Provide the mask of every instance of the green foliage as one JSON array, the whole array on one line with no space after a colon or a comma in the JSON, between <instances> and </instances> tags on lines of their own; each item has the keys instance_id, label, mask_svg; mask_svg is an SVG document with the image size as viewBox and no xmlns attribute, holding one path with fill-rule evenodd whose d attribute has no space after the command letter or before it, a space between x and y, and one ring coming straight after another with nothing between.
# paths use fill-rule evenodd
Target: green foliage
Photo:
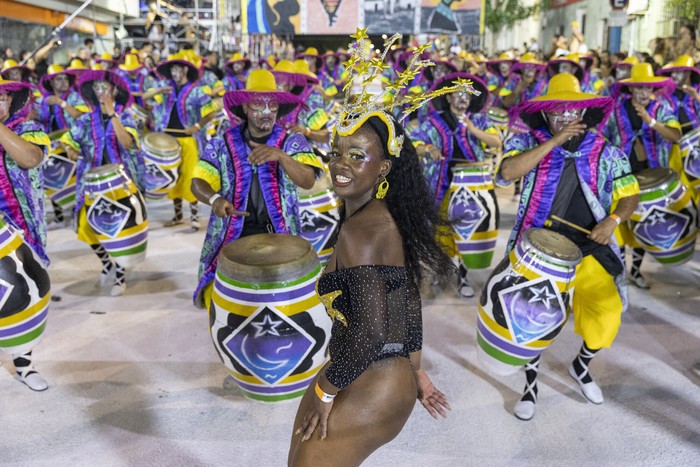
<instances>
[{"instance_id":1,"label":"green foliage","mask_svg":"<svg viewBox=\"0 0 700 467\"><path fill-rule=\"evenodd\" d=\"M485 27L495 34L505 28L512 28L514 24L531 16L536 14L543 9L547 8L549 4L549 0L542 0L536 3L532 6L527 6L522 5L521 0L486 0L484 21ZM681 1L679 0L668 0L671 1ZM700 0L695 0L696 2L700 2Z\"/></svg>"},{"instance_id":2,"label":"green foliage","mask_svg":"<svg viewBox=\"0 0 700 467\"><path fill-rule=\"evenodd\" d=\"M700 19L700 0L666 0L666 7L675 10L679 18L683 19L696 25Z\"/></svg>"}]
</instances>

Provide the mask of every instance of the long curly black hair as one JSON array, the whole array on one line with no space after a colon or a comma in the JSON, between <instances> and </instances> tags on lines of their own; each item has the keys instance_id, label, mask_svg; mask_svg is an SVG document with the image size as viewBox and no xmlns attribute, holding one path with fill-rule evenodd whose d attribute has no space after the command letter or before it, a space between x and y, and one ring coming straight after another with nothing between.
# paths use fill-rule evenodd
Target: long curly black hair
<instances>
[{"instance_id":1,"label":"long curly black hair","mask_svg":"<svg viewBox=\"0 0 700 467\"><path fill-rule=\"evenodd\" d=\"M392 166L386 178L389 184L385 202L402 238L406 267L416 284L421 284L425 273L445 278L454 273L455 266L436 241L436 227L450 225L446 219L441 218L438 212L434 197L425 179L414 145L400 124L392 118L397 136L404 135L404 141L399 158L388 155L387 145L389 134L386 124L379 117L370 117L364 125L369 125L379 137L383 147L384 158L391 158ZM343 203L339 208L341 219L345 219L345 207Z\"/></svg>"}]
</instances>

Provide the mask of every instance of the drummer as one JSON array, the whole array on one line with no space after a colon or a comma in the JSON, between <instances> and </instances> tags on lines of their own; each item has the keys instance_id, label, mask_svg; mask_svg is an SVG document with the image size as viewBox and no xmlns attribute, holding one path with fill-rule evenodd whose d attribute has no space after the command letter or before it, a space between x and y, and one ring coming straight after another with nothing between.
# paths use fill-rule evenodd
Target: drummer
<instances>
[{"instance_id":1,"label":"drummer","mask_svg":"<svg viewBox=\"0 0 700 467\"><path fill-rule=\"evenodd\" d=\"M50 264L45 250L46 242L46 228L43 213L43 196L38 167L47 156L50 142L41 125L35 121L26 118L27 109L30 104L32 91L30 84L11 81L0 78L0 161L0 181L6 189L0 190L0 210L7 220L22 231L25 241L34 251L45 268ZM32 365L32 349L18 354L12 355L18 380L25 384L32 390L41 391L48 388L48 384L36 371ZM24 263L31 263L26 257ZM48 274L45 281L48 285Z\"/></svg>"},{"instance_id":2,"label":"drummer","mask_svg":"<svg viewBox=\"0 0 700 467\"><path fill-rule=\"evenodd\" d=\"M251 61L237 52L226 62L225 66L226 74L223 79L223 84L226 91L235 91L244 89L248 73L251 67Z\"/></svg>"},{"instance_id":3,"label":"drummer","mask_svg":"<svg viewBox=\"0 0 700 467\"><path fill-rule=\"evenodd\" d=\"M678 118L682 134L685 135L696 128L700 127L700 70L696 69L694 59L687 55L682 55L662 68L657 71L657 74L664 76L670 76L676 85L674 92L670 95L670 99Z\"/></svg>"},{"instance_id":4,"label":"drummer","mask_svg":"<svg viewBox=\"0 0 700 467\"><path fill-rule=\"evenodd\" d=\"M40 81L40 89L42 93L42 99L38 109L38 120L43 126L46 133L52 133L69 130L77 118L89 110L79 93L75 89L77 75L73 72L66 70L60 65L50 65L47 73ZM64 212L62 208L52 200L54 219L46 227L51 230L65 226ZM51 152L57 154L65 152L56 139L51 148Z\"/></svg>"},{"instance_id":5,"label":"drummer","mask_svg":"<svg viewBox=\"0 0 700 467\"><path fill-rule=\"evenodd\" d=\"M502 52L497 59L486 62L486 68L488 71L488 79L487 83L489 91L493 97L493 105L500 107L502 97L508 94L507 88L515 83L516 84L520 77L519 75L512 73L512 67L517 61L511 52Z\"/></svg>"},{"instance_id":6,"label":"drummer","mask_svg":"<svg viewBox=\"0 0 700 467\"><path fill-rule=\"evenodd\" d=\"M422 162L426 178L431 189L435 195L435 201L442 214L446 216L450 198L449 189L452 179L452 168L462 162L482 162L486 160L485 147L500 148L501 141L497 131L492 122L485 114L481 113L489 99L489 92L485 83L475 76L464 73L453 73L444 77L433 86L432 92L451 85L457 78L470 79L475 90L479 92L478 96L462 91L434 98L430 104L434 109L423 123L410 135L417 145L417 153ZM467 280L467 270L460 260L459 273L459 292L462 297L473 297L475 292ZM450 256L458 256L454 240L455 233L447 232L439 237ZM496 203L493 212L499 211Z\"/></svg>"},{"instance_id":7,"label":"drummer","mask_svg":"<svg viewBox=\"0 0 700 467\"><path fill-rule=\"evenodd\" d=\"M190 224L193 230L200 230L197 201L190 188L193 171L204 144L205 133L201 131L216 114L217 107L211 98L199 84L200 70L184 54L170 55L167 61L158 66L157 71L167 79L170 85L162 89L164 93L155 96L152 102L154 131L168 134L176 138L182 149L182 163L178 180L174 188L169 192L168 197L174 201L174 217L164 224L167 228L183 223L182 199L186 200L190 205Z\"/></svg>"},{"instance_id":8,"label":"drummer","mask_svg":"<svg viewBox=\"0 0 700 467\"><path fill-rule=\"evenodd\" d=\"M546 91L547 85L547 78L545 73L546 65L538 60L533 53L526 53L521 57L519 62L512 66L512 72L520 76L520 80L510 80L502 91L501 105L507 109L528 100L532 99L541 95Z\"/></svg>"},{"instance_id":9,"label":"drummer","mask_svg":"<svg viewBox=\"0 0 700 467\"><path fill-rule=\"evenodd\" d=\"M283 123L288 132L303 134L312 145L317 144L327 153L329 149L330 137L330 132L327 127L329 122L329 117L325 111L323 97L315 85L318 84L318 79L304 66L306 62L300 59L296 62L300 67L296 67L294 63L287 60L282 60L275 65L272 72L279 90L291 93L299 97L305 106L299 106L284 117Z\"/></svg>"},{"instance_id":10,"label":"drummer","mask_svg":"<svg viewBox=\"0 0 700 467\"><path fill-rule=\"evenodd\" d=\"M555 222L555 230L576 243L584 257L576 272L573 306L576 333L582 336L583 342L580 352L569 368L569 373L578 384L585 398L596 405L603 402L602 391L589 374L589 363L598 350L611 346L621 322L621 314L626 303L626 290L621 252L613 237L614 229L632 214L638 202L639 187L624 153L609 143L596 128L605 122L613 107L613 99L582 93L577 79L572 74L562 73L552 77L546 94L517 106L514 111L533 131L513 136L506 144L504 157L497 170L496 179L501 186L524 176L524 187L507 251L511 251L527 229L543 227L552 214L591 231L588 236L566 225ZM536 381L539 362L539 356L526 365L526 384L524 393L514 410L516 417L526 421L534 416L538 390ZM611 206L616 202L617 206L612 213Z\"/></svg>"},{"instance_id":11,"label":"drummer","mask_svg":"<svg viewBox=\"0 0 700 467\"><path fill-rule=\"evenodd\" d=\"M606 134L612 143L621 149L628 157L633 174L648 168L669 167L672 145L680 140L681 133L677 115L669 102L665 97L673 86L672 79L654 76L652 66L646 62L632 66L631 77L618 81L613 87L613 96L617 97L615 110L606 127ZM633 248L633 254L630 275L631 283L642 289L648 289L649 285L640 270L645 252L643 248ZM636 245L624 224L619 230L625 243Z\"/></svg>"},{"instance_id":12,"label":"drummer","mask_svg":"<svg viewBox=\"0 0 700 467\"><path fill-rule=\"evenodd\" d=\"M87 221L87 210L85 204L85 181L84 176L90 169L107 164L122 164L127 174L142 191L144 187L141 182L145 169L138 150L139 143L136 123L130 113L126 112L126 108L132 101L128 86L115 72L104 70L92 70L83 73L78 85L83 99L91 108L91 112L84 114L75 121L69 132L62 136L61 141L67 146L70 155L77 160L76 174L77 180L75 215L78 220L77 227L78 239L87 243L99 258L103 265L98 286L108 285L109 277L114 274L111 296L121 296L126 289L125 268L109 256L104 247L100 244L96 233Z\"/></svg>"},{"instance_id":13,"label":"drummer","mask_svg":"<svg viewBox=\"0 0 700 467\"><path fill-rule=\"evenodd\" d=\"M119 65L115 71L127 84L135 102L140 106L144 107L143 95L146 90L152 88L154 84L149 76L149 70L141 64L137 53L132 52L125 55L124 63Z\"/></svg>"},{"instance_id":14,"label":"drummer","mask_svg":"<svg viewBox=\"0 0 700 467\"><path fill-rule=\"evenodd\" d=\"M207 145L194 172L192 190L197 199L212 206L212 212L200 260L199 281L194 298L196 306L209 308L212 284L217 264L217 255L225 243L243 236L264 233L299 234L297 187L310 189L323 168L303 135L296 133L289 134L275 122L302 102L299 98L290 93L278 91L273 74L266 70L253 70L249 76L245 90L227 92L224 98L225 110L240 119L242 123L229 129L223 137L213 138Z\"/></svg>"}]
</instances>

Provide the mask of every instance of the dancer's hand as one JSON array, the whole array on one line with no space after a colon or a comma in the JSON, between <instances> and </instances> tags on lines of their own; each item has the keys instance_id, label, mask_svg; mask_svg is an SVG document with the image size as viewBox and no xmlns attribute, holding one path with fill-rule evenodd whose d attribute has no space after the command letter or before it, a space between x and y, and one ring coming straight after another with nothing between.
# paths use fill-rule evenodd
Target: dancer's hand
<instances>
[{"instance_id":1,"label":"dancer's hand","mask_svg":"<svg viewBox=\"0 0 700 467\"><path fill-rule=\"evenodd\" d=\"M295 434L302 434L302 442L311 438L317 426L319 429L319 436L320 440L325 440L327 433L327 423L330 412L333 406L333 401L326 403L322 402L316 395L313 395L312 407L308 410L303 419L301 426L296 429Z\"/></svg>"},{"instance_id":2,"label":"dancer's hand","mask_svg":"<svg viewBox=\"0 0 700 467\"><path fill-rule=\"evenodd\" d=\"M425 371L420 369L414 372L414 377L416 382L418 393L417 398L433 418L438 419L437 414L440 414L444 418L446 418L446 414L445 409L452 410L444 394L436 388Z\"/></svg>"},{"instance_id":3,"label":"dancer's hand","mask_svg":"<svg viewBox=\"0 0 700 467\"><path fill-rule=\"evenodd\" d=\"M562 130L552 137L551 141L557 146L561 146L571 139L578 136L582 135L586 130L586 124L582 122L580 118L576 120L565 126Z\"/></svg>"}]
</instances>

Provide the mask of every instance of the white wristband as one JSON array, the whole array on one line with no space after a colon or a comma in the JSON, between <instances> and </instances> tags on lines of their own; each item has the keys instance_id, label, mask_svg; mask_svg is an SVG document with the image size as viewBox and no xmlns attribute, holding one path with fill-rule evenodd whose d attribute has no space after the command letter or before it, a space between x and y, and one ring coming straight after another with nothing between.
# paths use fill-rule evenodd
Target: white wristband
<instances>
[{"instance_id":1,"label":"white wristband","mask_svg":"<svg viewBox=\"0 0 700 467\"><path fill-rule=\"evenodd\" d=\"M649 124L648 123L649 128L655 128L653 127L657 124L657 120L654 118L652 118Z\"/></svg>"},{"instance_id":2,"label":"white wristband","mask_svg":"<svg viewBox=\"0 0 700 467\"><path fill-rule=\"evenodd\" d=\"M61 109L65 109L67 105L67 102L66 101L62 101L60 105Z\"/></svg>"},{"instance_id":3,"label":"white wristband","mask_svg":"<svg viewBox=\"0 0 700 467\"><path fill-rule=\"evenodd\" d=\"M217 193L216 193L209 198L209 202L210 206L213 206L214 202L218 199L221 198L221 195Z\"/></svg>"}]
</instances>

